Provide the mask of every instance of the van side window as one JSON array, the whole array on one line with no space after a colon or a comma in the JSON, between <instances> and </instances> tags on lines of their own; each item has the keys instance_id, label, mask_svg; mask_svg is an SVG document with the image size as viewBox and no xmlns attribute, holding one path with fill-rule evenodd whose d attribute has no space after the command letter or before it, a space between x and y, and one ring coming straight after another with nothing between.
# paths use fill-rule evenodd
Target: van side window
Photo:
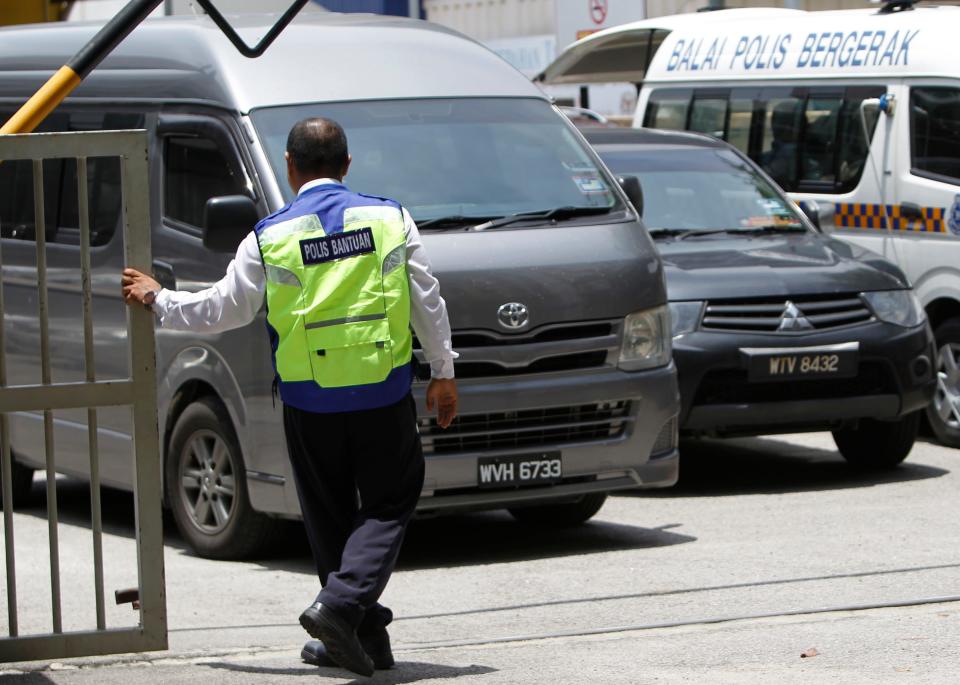
<instances>
[{"instance_id":1,"label":"van side window","mask_svg":"<svg viewBox=\"0 0 960 685\"><path fill-rule=\"evenodd\" d=\"M688 130L704 133L720 138L724 137L726 124L727 104L727 98L704 97L694 99L691 108Z\"/></svg>"},{"instance_id":2,"label":"van side window","mask_svg":"<svg viewBox=\"0 0 960 685\"><path fill-rule=\"evenodd\" d=\"M802 102L793 96L782 98L769 98L764 112L763 139L758 161L765 171L780 185L785 189L796 189L802 113Z\"/></svg>"},{"instance_id":3,"label":"van side window","mask_svg":"<svg viewBox=\"0 0 960 685\"><path fill-rule=\"evenodd\" d=\"M914 174L952 183L960 183L960 89L944 87L916 87L911 89L910 103L911 127L911 167Z\"/></svg>"},{"instance_id":4,"label":"van side window","mask_svg":"<svg viewBox=\"0 0 960 685\"><path fill-rule=\"evenodd\" d=\"M860 106L864 99L880 97L886 90L881 86L815 89L740 87L720 90L676 88L659 89L651 93L644 119L644 125L653 128L699 131L719 137L733 145L760 165L787 191L830 193L847 193L857 187L864 169L869 147L861 119ZM872 135L878 120L873 109L866 112L869 139Z\"/></svg>"},{"instance_id":5,"label":"van side window","mask_svg":"<svg viewBox=\"0 0 960 685\"><path fill-rule=\"evenodd\" d=\"M226 158L216 143L207 138L183 135L166 137L164 143L164 174L163 178L164 216L192 227L199 228L203 226L204 209L208 199L226 195L248 194L243 184L236 176Z\"/></svg>"},{"instance_id":6,"label":"van side window","mask_svg":"<svg viewBox=\"0 0 960 685\"><path fill-rule=\"evenodd\" d=\"M77 165L74 159L48 159L43 162L44 212L46 240L52 243L79 245L80 241L77 184ZM5 238L35 241L36 230L34 214L32 161L20 160L0 164L0 235ZM92 247L107 244L116 231L121 212L120 159L113 157L87 159L88 204ZM142 114L77 111L50 115L38 128L37 132L83 131L143 128L144 118ZM6 120L12 112L1 112L0 119Z\"/></svg>"},{"instance_id":7,"label":"van side window","mask_svg":"<svg viewBox=\"0 0 960 685\"><path fill-rule=\"evenodd\" d=\"M676 90L672 89L653 93L648 104L643 125L650 128L673 130L685 130L687 125L687 115L690 99L690 92L685 90Z\"/></svg>"}]
</instances>

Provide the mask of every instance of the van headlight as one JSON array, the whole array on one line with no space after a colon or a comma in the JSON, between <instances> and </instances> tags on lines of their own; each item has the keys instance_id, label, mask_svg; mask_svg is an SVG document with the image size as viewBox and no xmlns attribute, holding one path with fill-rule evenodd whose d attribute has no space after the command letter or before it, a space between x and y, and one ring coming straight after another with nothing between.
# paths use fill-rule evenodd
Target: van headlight
<instances>
[{"instance_id":1,"label":"van headlight","mask_svg":"<svg viewBox=\"0 0 960 685\"><path fill-rule=\"evenodd\" d=\"M625 317L618 367L626 371L634 371L662 366L669 363L671 356L670 314L668 309L666 305L631 314Z\"/></svg>"},{"instance_id":2,"label":"van headlight","mask_svg":"<svg viewBox=\"0 0 960 685\"><path fill-rule=\"evenodd\" d=\"M864 292L863 296L871 310L878 320L904 327L914 327L923 323L926 317L924 310L920 302L912 290L891 290L893 291Z\"/></svg>"}]
</instances>

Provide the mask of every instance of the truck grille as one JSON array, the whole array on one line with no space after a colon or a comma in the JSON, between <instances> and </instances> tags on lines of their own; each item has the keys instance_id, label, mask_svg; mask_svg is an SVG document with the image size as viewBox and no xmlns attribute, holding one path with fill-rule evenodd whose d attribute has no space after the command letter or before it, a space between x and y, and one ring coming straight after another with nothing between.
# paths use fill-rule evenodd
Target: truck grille
<instances>
[{"instance_id":1,"label":"truck grille","mask_svg":"<svg viewBox=\"0 0 960 685\"><path fill-rule=\"evenodd\" d=\"M531 374L600 368L606 366L609 358L615 359L619 350L621 333L619 321L598 321L546 325L521 334L509 334L488 330L460 330L452 333L453 346L460 356L455 363L455 373L458 378L504 377ZM423 357L418 340L414 340L414 349L421 362Z\"/></svg>"},{"instance_id":2,"label":"truck grille","mask_svg":"<svg viewBox=\"0 0 960 685\"><path fill-rule=\"evenodd\" d=\"M478 414L461 415L447 430L440 429L434 418L420 418L419 429L425 454L438 454L558 446L568 443L607 440L620 437L634 419L630 414L630 401L622 400L581 405Z\"/></svg>"},{"instance_id":3,"label":"truck grille","mask_svg":"<svg viewBox=\"0 0 960 685\"><path fill-rule=\"evenodd\" d=\"M796 299L771 298L762 300L736 301L711 301L707 303L701 324L701 329L723 331L793 333L814 330L828 330L862 323L872 320L873 315L858 294L849 295L801 296Z\"/></svg>"}]
</instances>

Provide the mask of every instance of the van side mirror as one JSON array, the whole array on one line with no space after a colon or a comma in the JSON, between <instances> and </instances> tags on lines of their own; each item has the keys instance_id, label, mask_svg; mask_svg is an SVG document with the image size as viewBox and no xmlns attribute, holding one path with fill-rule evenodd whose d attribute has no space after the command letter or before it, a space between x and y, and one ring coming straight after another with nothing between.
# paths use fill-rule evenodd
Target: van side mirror
<instances>
[{"instance_id":1,"label":"van side mirror","mask_svg":"<svg viewBox=\"0 0 960 685\"><path fill-rule=\"evenodd\" d=\"M620 185L640 216L643 217L643 194L641 185L638 177L631 175L618 178Z\"/></svg>"},{"instance_id":2,"label":"van side mirror","mask_svg":"<svg viewBox=\"0 0 960 685\"><path fill-rule=\"evenodd\" d=\"M799 203L800 209L817 229L823 233L832 232L835 228L835 216L834 205L831 203L821 203L811 200L804 200Z\"/></svg>"},{"instance_id":3,"label":"van side mirror","mask_svg":"<svg viewBox=\"0 0 960 685\"><path fill-rule=\"evenodd\" d=\"M204 209L204 220L203 243L205 247L216 252L235 252L239 245L259 220L259 215L255 204L252 199L244 195L231 195L209 198Z\"/></svg>"}]
</instances>

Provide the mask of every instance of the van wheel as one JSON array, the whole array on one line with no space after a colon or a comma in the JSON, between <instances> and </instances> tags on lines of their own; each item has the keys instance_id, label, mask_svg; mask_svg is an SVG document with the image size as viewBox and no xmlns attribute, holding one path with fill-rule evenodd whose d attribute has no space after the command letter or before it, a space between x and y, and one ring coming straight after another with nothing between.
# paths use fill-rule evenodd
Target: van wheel
<instances>
[{"instance_id":1,"label":"van wheel","mask_svg":"<svg viewBox=\"0 0 960 685\"><path fill-rule=\"evenodd\" d=\"M921 411L915 411L896 421L881 421L873 419L861 419L855 428L845 428L833 432L833 438L842 456L852 465L866 469L882 469L895 467L907 457L913 447L918 431L921 415Z\"/></svg>"},{"instance_id":2,"label":"van wheel","mask_svg":"<svg viewBox=\"0 0 960 685\"><path fill-rule=\"evenodd\" d=\"M952 447L960 447L960 321L953 319L941 324L934 333L938 350L937 363L937 387L933 400L926 410L927 419L932 431L940 443Z\"/></svg>"},{"instance_id":3,"label":"van wheel","mask_svg":"<svg viewBox=\"0 0 960 685\"><path fill-rule=\"evenodd\" d=\"M252 509L248 498L245 471L238 442L229 415L218 401L205 397L189 405L178 418L172 433L165 463L165 470L168 498L177 527L193 551L201 557L217 559L238 559L251 557L264 549L276 526L276 521Z\"/></svg>"},{"instance_id":4,"label":"van wheel","mask_svg":"<svg viewBox=\"0 0 960 685\"><path fill-rule=\"evenodd\" d=\"M593 493L582 496L578 501L555 503L511 508L507 509L515 519L521 522L556 527L567 527L582 524L595 515L602 507L607 497L607 493Z\"/></svg>"},{"instance_id":5,"label":"van wheel","mask_svg":"<svg viewBox=\"0 0 960 685\"><path fill-rule=\"evenodd\" d=\"M19 508L27 505L30 500L33 482L34 470L19 463L14 458L11 452L11 480L12 502L13 508ZM2 483L2 469L0 469L0 483ZM0 502L2 502L2 494L0 494Z\"/></svg>"}]
</instances>

